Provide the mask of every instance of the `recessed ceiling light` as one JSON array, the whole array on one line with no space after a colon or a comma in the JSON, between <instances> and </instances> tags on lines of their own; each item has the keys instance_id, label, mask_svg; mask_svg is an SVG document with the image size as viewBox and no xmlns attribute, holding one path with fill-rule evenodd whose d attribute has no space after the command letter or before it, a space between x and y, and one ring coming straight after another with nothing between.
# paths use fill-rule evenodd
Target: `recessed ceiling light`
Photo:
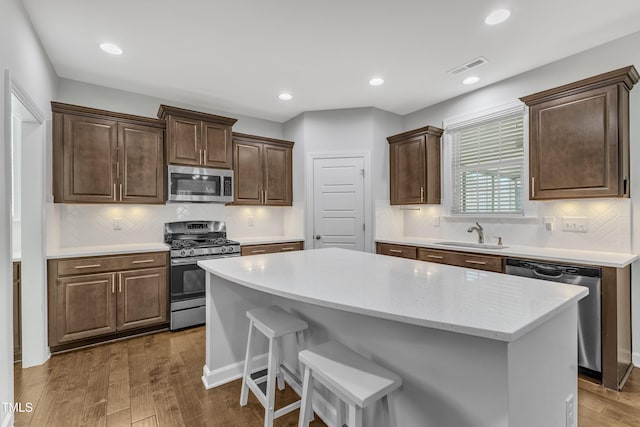
<instances>
[{"instance_id":1,"label":"recessed ceiling light","mask_svg":"<svg viewBox=\"0 0 640 427\"><path fill-rule=\"evenodd\" d=\"M384 84L384 79L380 78L372 78L369 82L370 85L373 86L379 86L383 84Z\"/></svg>"},{"instance_id":2,"label":"recessed ceiling light","mask_svg":"<svg viewBox=\"0 0 640 427\"><path fill-rule=\"evenodd\" d=\"M478 82L480 80L479 77L475 76L470 76L463 80L462 84L469 85L474 84Z\"/></svg>"},{"instance_id":3,"label":"recessed ceiling light","mask_svg":"<svg viewBox=\"0 0 640 427\"><path fill-rule=\"evenodd\" d=\"M485 19L485 23L488 25L495 25L503 22L509 18L511 12L506 9L499 9L490 13Z\"/></svg>"},{"instance_id":4,"label":"recessed ceiling light","mask_svg":"<svg viewBox=\"0 0 640 427\"><path fill-rule=\"evenodd\" d=\"M281 100L287 101L292 99L292 95L288 93L283 93L279 94L278 98Z\"/></svg>"},{"instance_id":5,"label":"recessed ceiling light","mask_svg":"<svg viewBox=\"0 0 640 427\"><path fill-rule=\"evenodd\" d=\"M104 52L114 55L120 55L124 52L123 51L120 47L114 44L110 43L102 43L101 42L100 47Z\"/></svg>"}]
</instances>

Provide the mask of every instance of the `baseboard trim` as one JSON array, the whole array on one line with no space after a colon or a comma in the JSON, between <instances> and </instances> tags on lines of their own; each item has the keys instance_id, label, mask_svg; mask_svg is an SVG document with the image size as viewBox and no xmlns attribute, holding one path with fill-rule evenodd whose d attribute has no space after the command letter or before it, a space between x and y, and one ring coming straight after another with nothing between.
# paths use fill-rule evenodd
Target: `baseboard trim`
<instances>
[{"instance_id":1,"label":"baseboard trim","mask_svg":"<svg viewBox=\"0 0 640 427\"><path fill-rule=\"evenodd\" d=\"M635 352L633 353L632 354L632 362L635 367L640 367L640 353Z\"/></svg>"},{"instance_id":2,"label":"baseboard trim","mask_svg":"<svg viewBox=\"0 0 640 427\"><path fill-rule=\"evenodd\" d=\"M203 368L202 382L207 390L236 380L242 378L244 367L244 360L213 370L210 370L206 364ZM254 357L253 362L254 369L252 370L255 372L266 369L268 365L268 356L267 353Z\"/></svg>"},{"instance_id":3,"label":"baseboard trim","mask_svg":"<svg viewBox=\"0 0 640 427\"><path fill-rule=\"evenodd\" d=\"M3 427L10 427L14 425L13 422L13 413L10 412L6 414L5 415L0 426Z\"/></svg>"}]
</instances>

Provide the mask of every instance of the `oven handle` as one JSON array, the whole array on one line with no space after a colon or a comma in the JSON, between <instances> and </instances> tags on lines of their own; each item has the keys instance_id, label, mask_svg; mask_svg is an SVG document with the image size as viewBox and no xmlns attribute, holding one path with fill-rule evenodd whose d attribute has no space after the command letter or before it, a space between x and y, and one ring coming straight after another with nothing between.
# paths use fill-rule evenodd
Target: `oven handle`
<instances>
[{"instance_id":1,"label":"oven handle","mask_svg":"<svg viewBox=\"0 0 640 427\"><path fill-rule=\"evenodd\" d=\"M199 261L224 258L231 257L236 257L241 255L237 253L235 254L231 254L219 255L212 257L187 258L179 258L171 260L171 266L190 265L195 265Z\"/></svg>"}]
</instances>

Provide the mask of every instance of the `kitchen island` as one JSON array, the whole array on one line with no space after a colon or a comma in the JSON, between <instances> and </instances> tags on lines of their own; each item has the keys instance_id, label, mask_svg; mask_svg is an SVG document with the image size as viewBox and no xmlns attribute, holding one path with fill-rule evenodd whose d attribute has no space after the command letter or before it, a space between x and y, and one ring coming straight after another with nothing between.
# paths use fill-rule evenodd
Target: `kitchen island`
<instances>
[{"instance_id":1,"label":"kitchen island","mask_svg":"<svg viewBox=\"0 0 640 427\"><path fill-rule=\"evenodd\" d=\"M241 377L249 322L245 315L247 309L275 304L306 320L310 326L306 333L307 345L313 345L332 339L340 342L400 375L404 386L394 394L399 426L565 426L565 401L571 397L577 420L577 302L588 293L585 288L450 266L332 248L257 256L200 261L199 265L207 271L207 303L206 360L202 380L208 389ZM319 392L313 408L330 425L334 425L334 398ZM296 372L295 343L285 341L285 363L290 371ZM366 414L367 425L377 425L379 407L373 407ZM266 365L266 357L261 356L254 366ZM295 378L288 377L289 384L299 391ZM266 341L262 353L266 353Z\"/></svg>"}]
</instances>

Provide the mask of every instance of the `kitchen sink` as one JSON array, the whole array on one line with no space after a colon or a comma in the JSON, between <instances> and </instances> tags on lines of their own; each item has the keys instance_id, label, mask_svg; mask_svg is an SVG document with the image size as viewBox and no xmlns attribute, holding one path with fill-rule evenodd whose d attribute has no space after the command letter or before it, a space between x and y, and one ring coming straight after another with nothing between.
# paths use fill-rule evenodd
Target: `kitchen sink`
<instances>
[{"instance_id":1,"label":"kitchen sink","mask_svg":"<svg viewBox=\"0 0 640 427\"><path fill-rule=\"evenodd\" d=\"M494 244L476 243L454 242L436 242L436 244L441 245L452 246L472 248L495 249L503 249L509 247L501 245Z\"/></svg>"}]
</instances>

